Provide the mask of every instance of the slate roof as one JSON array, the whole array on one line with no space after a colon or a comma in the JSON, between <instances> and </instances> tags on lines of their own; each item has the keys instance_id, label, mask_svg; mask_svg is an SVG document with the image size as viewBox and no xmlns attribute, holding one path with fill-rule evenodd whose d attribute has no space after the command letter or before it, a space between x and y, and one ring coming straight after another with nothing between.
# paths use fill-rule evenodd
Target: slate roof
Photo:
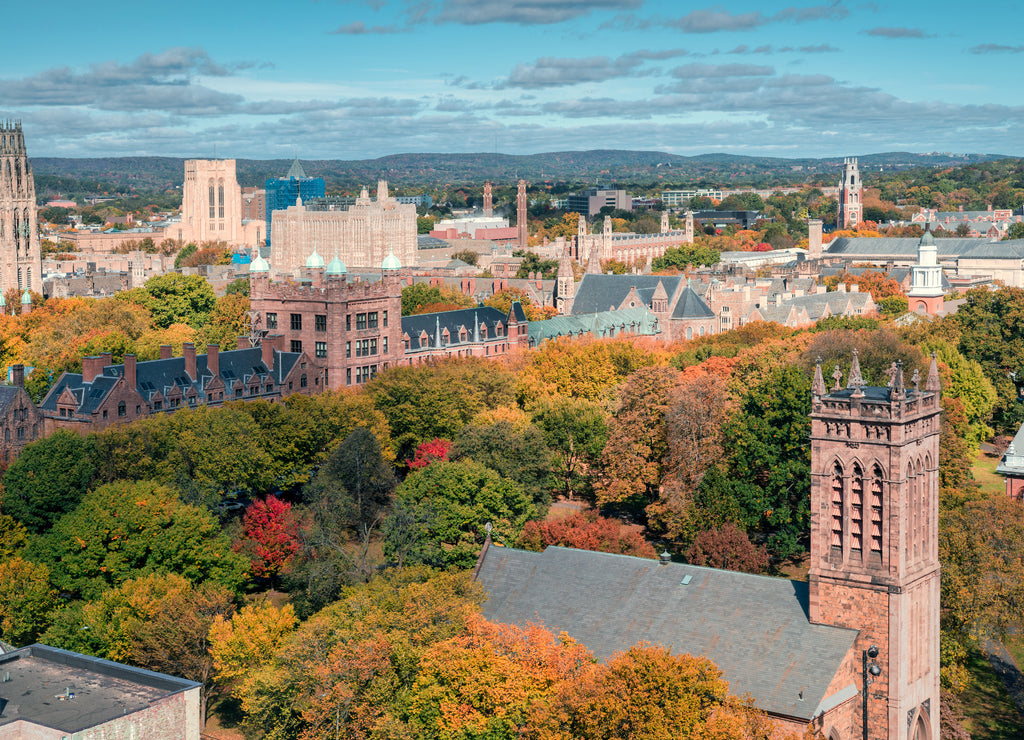
<instances>
[{"instance_id":1,"label":"slate roof","mask_svg":"<svg viewBox=\"0 0 1024 740\"><path fill-rule=\"evenodd\" d=\"M835 704L840 697L824 695L858 635L856 630L810 624L808 583L658 561L618 555L549 546L542 554L490 545L483 556L477 577L489 596L482 610L488 620L523 625L533 621L557 633L563 630L589 648L601 661L642 641L663 645L678 654L705 655L719 666L735 694L751 693L758 707L777 714L808 720ZM846 686L840 693L853 695Z\"/></svg>"},{"instance_id":2,"label":"slate roof","mask_svg":"<svg viewBox=\"0 0 1024 740\"><path fill-rule=\"evenodd\" d=\"M710 309L706 303L693 289L687 286L683 291L678 300L671 316L672 319L692 319L715 318L714 312Z\"/></svg>"},{"instance_id":3,"label":"slate roof","mask_svg":"<svg viewBox=\"0 0 1024 740\"><path fill-rule=\"evenodd\" d=\"M0 728L20 721L57 730L64 734L75 734L149 708L152 704L175 694L197 688L201 685L192 681L38 644L0 654L0 668L9 679L0 684ZM71 695L62 699L66 687Z\"/></svg>"},{"instance_id":4,"label":"slate roof","mask_svg":"<svg viewBox=\"0 0 1024 740\"><path fill-rule=\"evenodd\" d=\"M441 312L429 313L402 317L402 332L409 337L409 347L407 351L411 353L444 346L456 349L474 344L495 340L497 333L496 329L499 324L503 327L502 339L507 337L508 316L501 311L489 306L479 305L478 307ZM517 302L512 304L512 312L520 322L525 320L521 305ZM446 345L441 345L439 339L446 328L450 336ZM460 341L460 333L463 328L467 331L466 341ZM486 325L486 335L474 328L481 325ZM424 331L428 337L422 345L420 341Z\"/></svg>"},{"instance_id":5,"label":"slate roof","mask_svg":"<svg viewBox=\"0 0 1024 740\"><path fill-rule=\"evenodd\" d=\"M827 256L837 256L846 254L879 257L912 258L916 260L920 238L916 237L838 237L825 247L824 251ZM940 257L957 257L976 247L992 243L990 238L943 238L934 240Z\"/></svg>"},{"instance_id":6,"label":"slate roof","mask_svg":"<svg viewBox=\"0 0 1024 740\"><path fill-rule=\"evenodd\" d=\"M1022 425L1016 434L1008 447L996 469L996 473L1006 476L1024 477L1024 425Z\"/></svg>"},{"instance_id":7,"label":"slate roof","mask_svg":"<svg viewBox=\"0 0 1024 740\"><path fill-rule=\"evenodd\" d=\"M870 293L866 292L832 292L792 297L783 301L783 306L790 305L807 310L808 318L816 321L826 314L826 306L830 315L843 315L849 303L855 307L859 306L863 308L871 299Z\"/></svg>"},{"instance_id":8,"label":"slate roof","mask_svg":"<svg viewBox=\"0 0 1024 740\"><path fill-rule=\"evenodd\" d=\"M21 387L12 385L0 385L0 416L6 413L10 406L19 396L23 390Z\"/></svg>"},{"instance_id":9,"label":"slate roof","mask_svg":"<svg viewBox=\"0 0 1024 740\"><path fill-rule=\"evenodd\" d=\"M539 345L542 341L563 336L579 336L581 332L596 337L610 336L609 330L614 329L614 334L627 333L649 336L660 334L661 330L657 317L644 307L638 307L613 311L596 312L591 314L560 316L541 321L531 322L528 327L528 336L532 346Z\"/></svg>"},{"instance_id":10,"label":"slate roof","mask_svg":"<svg viewBox=\"0 0 1024 740\"><path fill-rule=\"evenodd\" d=\"M959 256L966 259L1019 259L1024 258L1024 240L1019 239L1015 240L990 242L986 241L975 246L963 252Z\"/></svg>"},{"instance_id":11,"label":"slate roof","mask_svg":"<svg viewBox=\"0 0 1024 740\"><path fill-rule=\"evenodd\" d=\"M136 363L136 390L148 403L158 391L166 398L176 385L184 395L190 387L196 391L198 404L207 403L206 388L213 379L213 374L208 367L206 354L197 354L196 359L196 379L190 378L186 372L184 356ZM219 352L219 374L226 387L225 400L229 399L235 381L240 380L246 385L255 374L263 386L269 377L278 387L298 361L302 354L275 351L274 369L269 369L262 359L262 348L252 348ZM66 388L78 398L78 414L91 414L101 405L124 371L124 364L104 366L102 374L95 377L91 383L84 383L82 373L63 373L39 406L41 410L57 413L57 400Z\"/></svg>"},{"instance_id":12,"label":"slate roof","mask_svg":"<svg viewBox=\"0 0 1024 740\"><path fill-rule=\"evenodd\" d=\"M670 300L676 293L684 276L585 274L576 288L572 311L573 314L590 314L612 310L619 307L631 289L635 287L638 294L647 306L651 306L651 300L659 282L663 284Z\"/></svg>"}]
</instances>

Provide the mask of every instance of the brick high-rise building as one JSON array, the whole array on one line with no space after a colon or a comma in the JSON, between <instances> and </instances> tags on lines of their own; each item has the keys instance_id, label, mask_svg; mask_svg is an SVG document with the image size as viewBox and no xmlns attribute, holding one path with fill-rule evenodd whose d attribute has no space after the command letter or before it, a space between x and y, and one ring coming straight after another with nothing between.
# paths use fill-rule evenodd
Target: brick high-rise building
<instances>
[{"instance_id":1,"label":"brick high-rise building","mask_svg":"<svg viewBox=\"0 0 1024 740\"><path fill-rule=\"evenodd\" d=\"M331 389L362 384L371 379L381 370L397 365L403 356L401 309L401 283L391 270L382 271L382 280L348 282L345 266L336 258L325 266L318 255L311 255L306 272L310 282L270 281L269 266L261 257L254 261L250 273L250 302L252 310L259 312L266 330L283 336L284 347L294 352L306 352L325 372L324 384Z\"/></svg>"},{"instance_id":2,"label":"brick high-rise building","mask_svg":"<svg viewBox=\"0 0 1024 740\"><path fill-rule=\"evenodd\" d=\"M34 181L20 121L0 123L0 294L16 289L20 292L28 289L38 293L42 292L41 246L39 235Z\"/></svg>"},{"instance_id":3,"label":"brick high-rise building","mask_svg":"<svg viewBox=\"0 0 1024 740\"><path fill-rule=\"evenodd\" d=\"M894 364L888 388L865 385L856 354L844 388L837 368L834 388L827 390L819 361L812 386L811 437L811 507L810 622L860 630L854 648L881 669L868 689L868 737L895 740L928 740L939 737L939 598L938 519L940 404L940 384L934 356L923 390L916 372L910 388L906 387L901 364ZM841 737L860 737L862 707L854 707L849 717L834 719Z\"/></svg>"}]
</instances>

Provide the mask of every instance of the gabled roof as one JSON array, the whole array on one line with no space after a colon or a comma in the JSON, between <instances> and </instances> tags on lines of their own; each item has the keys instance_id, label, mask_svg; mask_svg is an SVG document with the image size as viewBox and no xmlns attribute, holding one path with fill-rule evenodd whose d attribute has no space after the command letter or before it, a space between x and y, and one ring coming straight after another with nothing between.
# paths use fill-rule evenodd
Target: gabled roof
<instances>
[{"instance_id":1,"label":"gabled roof","mask_svg":"<svg viewBox=\"0 0 1024 740\"><path fill-rule=\"evenodd\" d=\"M722 670L733 694L751 693L759 709L808 721L836 701L824 695L852 647L858 631L810 623L808 583L768 577L603 553L549 546L542 554L489 545L484 554L477 576L488 595L482 612L489 620L520 625L535 622L557 633L564 630L603 660L642 641L663 645L677 654L707 655Z\"/></svg>"},{"instance_id":2,"label":"gabled roof","mask_svg":"<svg viewBox=\"0 0 1024 740\"><path fill-rule=\"evenodd\" d=\"M671 319L695 319L714 318L715 314L701 297L691 288L688 285L683 291L671 315Z\"/></svg>"},{"instance_id":3,"label":"gabled roof","mask_svg":"<svg viewBox=\"0 0 1024 740\"><path fill-rule=\"evenodd\" d=\"M21 394L25 393L24 389L18 386L10 385L0 385L0 416L6 413L12 404Z\"/></svg>"},{"instance_id":4,"label":"gabled roof","mask_svg":"<svg viewBox=\"0 0 1024 740\"><path fill-rule=\"evenodd\" d=\"M445 346L457 348L482 341L491 341L497 337L496 327L500 324L503 328L502 338L507 337L507 328L508 316L501 311L489 306L480 305L479 307L401 317L402 332L409 337L409 353L437 347L437 337L447 330L448 340ZM486 326L486 335L476 335L474 329L480 325ZM465 342L460 340L460 332L464 328L467 334ZM425 332L427 339L426 343L421 344L421 337ZM522 311L518 303L513 303L513 312L517 306Z\"/></svg>"},{"instance_id":5,"label":"gabled roof","mask_svg":"<svg viewBox=\"0 0 1024 740\"><path fill-rule=\"evenodd\" d=\"M541 321L531 322L528 327L528 338L535 347L544 340L567 336L589 335L600 338L623 332L649 336L659 334L661 330L657 317L645 307L638 307L580 315L559 316Z\"/></svg>"},{"instance_id":6,"label":"gabled roof","mask_svg":"<svg viewBox=\"0 0 1024 740\"><path fill-rule=\"evenodd\" d=\"M573 314L590 314L607 311L620 306L633 287L649 308L657 287L660 281L670 298L676 294L683 279L682 275L669 276L647 275L613 275L588 273L584 275L581 281L576 287L572 310Z\"/></svg>"}]
</instances>

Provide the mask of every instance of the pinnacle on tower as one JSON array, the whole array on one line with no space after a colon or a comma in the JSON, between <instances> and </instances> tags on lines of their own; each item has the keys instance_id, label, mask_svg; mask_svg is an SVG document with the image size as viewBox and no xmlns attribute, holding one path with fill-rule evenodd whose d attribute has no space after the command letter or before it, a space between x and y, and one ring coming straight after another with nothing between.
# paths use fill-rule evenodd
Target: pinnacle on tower
<instances>
[{"instance_id":1,"label":"pinnacle on tower","mask_svg":"<svg viewBox=\"0 0 1024 740\"><path fill-rule=\"evenodd\" d=\"M822 359L819 355L816 360L814 376L812 383L812 395L819 397L826 394L827 391L822 372Z\"/></svg>"},{"instance_id":2,"label":"pinnacle on tower","mask_svg":"<svg viewBox=\"0 0 1024 740\"><path fill-rule=\"evenodd\" d=\"M941 390L940 380L937 365L937 354L934 350L931 355L931 361L928 375L926 381L925 388L927 391L938 392Z\"/></svg>"},{"instance_id":3,"label":"pinnacle on tower","mask_svg":"<svg viewBox=\"0 0 1024 740\"><path fill-rule=\"evenodd\" d=\"M859 362L858 350L854 347L851 369L847 385L847 388L852 389L858 389L866 384L863 379Z\"/></svg>"}]
</instances>

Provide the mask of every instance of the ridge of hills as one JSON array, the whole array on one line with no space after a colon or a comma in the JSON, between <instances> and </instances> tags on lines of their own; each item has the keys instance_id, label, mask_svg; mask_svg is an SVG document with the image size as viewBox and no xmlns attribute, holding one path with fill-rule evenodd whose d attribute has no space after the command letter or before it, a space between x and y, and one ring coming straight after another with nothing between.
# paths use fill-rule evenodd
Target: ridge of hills
<instances>
[{"instance_id":1,"label":"ridge of hills","mask_svg":"<svg viewBox=\"0 0 1024 740\"><path fill-rule=\"evenodd\" d=\"M300 159L308 175L323 177L330 188L355 189L363 185L372 187L378 179L386 179L395 187L477 184L489 179L497 185L509 185L522 178L534 183L545 181L566 181L605 185L624 183L643 185L756 185L771 187L812 181L831 184L842 164L844 157L816 158L784 158L715 153L687 156L654 151L592 150L518 155L487 153L406 153L365 160ZM184 157L142 157L62 158L40 157L31 159L35 175L47 187L60 186L61 180L90 181L126 191L175 189L182 184ZM997 154L971 154L888 152L856 156L866 174L872 171L955 166L1008 158ZM245 186L261 185L268 178L284 176L292 161L287 159L256 160L236 159L239 184Z\"/></svg>"}]
</instances>

